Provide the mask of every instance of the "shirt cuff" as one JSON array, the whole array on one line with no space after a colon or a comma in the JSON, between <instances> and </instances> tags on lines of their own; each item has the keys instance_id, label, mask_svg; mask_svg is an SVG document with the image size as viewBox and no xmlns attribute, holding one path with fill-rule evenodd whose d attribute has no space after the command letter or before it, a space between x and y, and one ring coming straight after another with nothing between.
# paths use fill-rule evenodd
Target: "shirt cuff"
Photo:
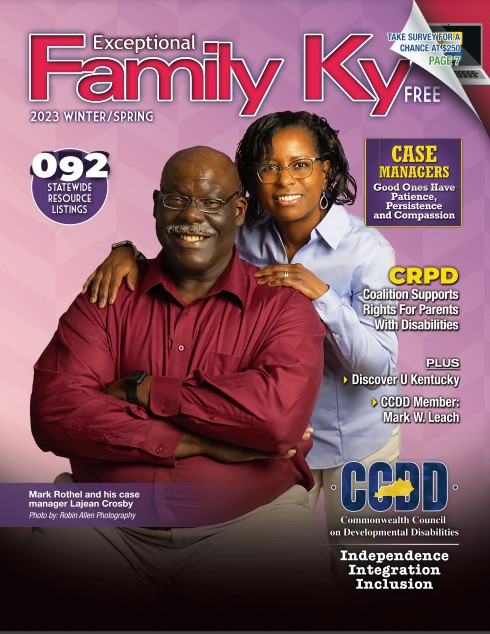
<instances>
[{"instance_id":1,"label":"shirt cuff","mask_svg":"<svg viewBox=\"0 0 490 634\"><path fill-rule=\"evenodd\" d=\"M183 383L183 379L171 377L153 376L150 389L150 396L149 401L150 411L156 416L165 418L177 415L180 411L181 397L181 390Z\"/></svg>"},{"instance_id":2,"label":"shirt cuff","mask_svg":"<svg viewBox=\"0 0 490 634\"><path fill-rule=\"evenodd\" d=\"M329 290L323 295L317 299L313 300L313 304L318 313L323 321L325 321L324 316L334 312L340 307L342 303L342 299L335 290L331 287L329 287Z\"/></svg>"},{"instance_id":3,"label":"shirt cuff","mask_svg":"<svg viewBox=\"0 0 490 634\"><path fill-rule=\"evenodd\" d=\"M180 443L182 437L184 433L183 430L165 421L158 421L154 426L153 424L141 448L147 453L161 460L161 464L167 467L175 467L175 454Z\"/></svg>"},{"instance_id":4,"label":"shirt cuff","mask_svg":"<svg viewBox=\"0 0 490 634\"><path fill-rule=\"evenodd\" d=\"M334 341L339 345L342 338L341 330L339 326L337 315L340 307L343 305L342 299L336 291L330 287L328 291L321 297L313 301L314 306L322 321L328 328Z\"/></svg>"}]
</instances>

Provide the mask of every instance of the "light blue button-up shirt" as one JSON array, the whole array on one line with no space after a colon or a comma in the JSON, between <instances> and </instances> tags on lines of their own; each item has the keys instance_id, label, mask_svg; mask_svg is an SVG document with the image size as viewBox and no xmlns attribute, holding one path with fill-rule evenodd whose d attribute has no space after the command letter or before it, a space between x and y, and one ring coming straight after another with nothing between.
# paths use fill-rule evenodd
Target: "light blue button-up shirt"
<instances>
[{"instance_id":1,"label":"light blue button-up shirt","mask_svg":"<svg viewBox=\"0 0 490 634\"><path fill-rule=\"evenodd\" d=\"M376 229L365 227L360 219L346 212L343 206L333 205L323 220L312 230L309 242L298 251L290 263L300 263L331 287L324 295L313 302L320 317L326 326L324 376L312 421L314 432L314 445L308 456L308 463L312 469L322 469L341 465L351 460L363 459L386 444L393 431L393 424L383 422L383 410L380 405L372 407L372 398L379 400L381 395L399 395L400 386L385 386L374 389L352 384L352 373L374 376L397 376L398 337L395 330L377 330L374 325L375 317L367 314L366 306L397 304L395 302L366 300L363 295L364 289L376 290L392 287L387 274L395 262L393 248ZM261 220L252 230L242 227L236 240L241 257L258 266L289 263L280 234L270 217ZM383 317L392 320L397 316Z\"/></svg>"}]
</instances>

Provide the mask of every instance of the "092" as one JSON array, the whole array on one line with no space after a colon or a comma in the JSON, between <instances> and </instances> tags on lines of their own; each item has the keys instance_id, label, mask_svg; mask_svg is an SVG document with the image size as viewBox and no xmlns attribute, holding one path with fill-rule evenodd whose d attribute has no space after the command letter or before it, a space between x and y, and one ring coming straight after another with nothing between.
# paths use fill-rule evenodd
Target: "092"
<instances>
[{"instance_id":1,"label":"092","mask_svg":"<svg viewBox=\"0 0 490 634\"><path fill-rule=\"evenodd\" d=\"M44 152L38 153L33 159L31 166L31 174L39 178L47 179L55 177L63 181L69 182L77 180L82 177L99 179L108 177L109 169L107 153L95 151L87 154L82 157L71 154Z\"/></svg>"}]
</instances>

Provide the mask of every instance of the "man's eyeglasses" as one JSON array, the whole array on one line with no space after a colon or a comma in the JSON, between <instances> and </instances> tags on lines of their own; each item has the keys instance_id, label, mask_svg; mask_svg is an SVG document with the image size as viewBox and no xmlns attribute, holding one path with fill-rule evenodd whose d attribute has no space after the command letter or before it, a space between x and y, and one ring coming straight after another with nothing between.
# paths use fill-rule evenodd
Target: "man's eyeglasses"
<instances>
[{"instance_id":1,"label":"man's eyeglasses","mask_svg":"<svg viewBox=\"0 0 490 634\"><path fill-rule=\"evenodd\" d=\"M182 211L186 209L192 201L194 202L199 210L207 214L212 214L220 212L224 207L234 196L239 194L239 191L236 191L225 200L217 198L199 198L170 194L165 194L160 190L164 206L170 209Z\"/></svg>"},{"instance_id":2,"label":"man's eyeglasses","mask_svg":"<svg viewBox=\"0 0 490 634\"><path fill-rule=\"evenodd\" d=\"M261 182L266 183L272 183L277 181L283 169L286 169L293 179L303 179L309 177L312 173L315 161L322 160L322 157L306 157L297 159L284 168L276 164L264 163L258 166L257 174Z\"/></svg>"}]
</instances>

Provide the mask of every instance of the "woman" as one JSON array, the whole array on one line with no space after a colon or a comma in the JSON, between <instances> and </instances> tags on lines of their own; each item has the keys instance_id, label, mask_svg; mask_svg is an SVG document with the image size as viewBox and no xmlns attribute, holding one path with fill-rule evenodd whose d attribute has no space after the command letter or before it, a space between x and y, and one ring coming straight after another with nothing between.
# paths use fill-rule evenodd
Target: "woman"
<instances>
[{"instance_id":1,"label":"woman","mask_svg":"<svg viewBox=\"0 0 490 634\"><path fill-rule=\"evenodd\" d=\"M262 268L256 273L257 283L295 288L311 300L325 325L325 362L323 382L312 420L315 442L307 458L316 483L310 494L310 508L314 510L322 487L329 531L340 528L340 517L345 513L340 500L341 467L348 461L361 461L367 466L378 460L392 463L398 458L400 447L398 427L383 423L383 412L372 405L379 391L352 384L351 374L383 376L397 375L397 332L376 330L372 308L379 307L364 297L364 290L376 290L389 286L388 273L394 262L394 251L377 230L365 227L360 219L347 213L343 206L354 204L357 188L337 134L322 117L305 112L287 112L271 113L255 121L247 130L237 149L236 162L244 191L249 197L246 226L242 228L236 240L241 257ZM128 285L133 288L137 273L131 249L115 249L102 265L86 280L84 293L92 283L91 301L99 301L99 305L114 301L121 279L131 271ZM398 387L381 387L383 395L398 394Z\"/></svg>"}]
</instances>

